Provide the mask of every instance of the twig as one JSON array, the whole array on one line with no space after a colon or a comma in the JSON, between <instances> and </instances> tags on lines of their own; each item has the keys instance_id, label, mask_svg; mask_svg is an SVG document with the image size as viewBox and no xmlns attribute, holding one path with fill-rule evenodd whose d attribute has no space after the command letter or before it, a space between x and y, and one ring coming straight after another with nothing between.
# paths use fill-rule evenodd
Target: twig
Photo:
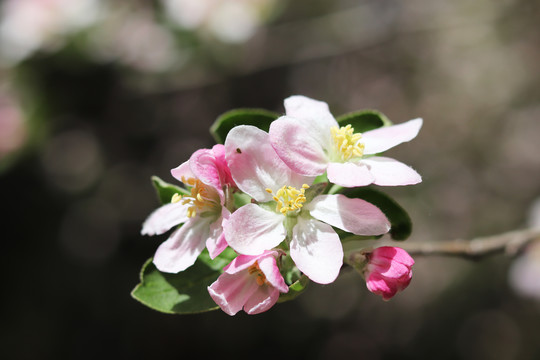
<instances>
[{"instance_id":1,"label":"twig","mask_svg":"<svg viewBox=\"0 0 540 360\"><path fill-rule=\"evenodd\" d=\"M503 253L510 256L514 256L529 244L535 241L540 241L540 228L519 230L486 237L481 237L470 240L457 240L434 242L392 242L392 244L402 248L412 255L429 256L435 255L460 257L476 259L498 253Z\"/></svg>"}]
</instances>

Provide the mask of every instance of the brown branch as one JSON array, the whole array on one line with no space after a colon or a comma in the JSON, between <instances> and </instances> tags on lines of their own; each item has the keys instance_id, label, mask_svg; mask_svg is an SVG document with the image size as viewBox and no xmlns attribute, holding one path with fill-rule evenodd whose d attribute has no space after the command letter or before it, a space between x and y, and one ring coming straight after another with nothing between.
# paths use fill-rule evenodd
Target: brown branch
<instances>
[{"instance_id":1,"label":"brown branch","mask_svg":"<svg viewBox=\"0 0 540 360\"><path fill-rule=\"evenodd\" d=\"M457 240L434 242L392 242L392 244L404 249L412 255L421 256L430 256L434 255L462 257L475 259L499 253L503 253L510 256L515 255L523 249L529 244L535 241L540 241L540 228L530 229L518 230L496 235L475 238L471 240Z\"/></svg>"}]
</instances>

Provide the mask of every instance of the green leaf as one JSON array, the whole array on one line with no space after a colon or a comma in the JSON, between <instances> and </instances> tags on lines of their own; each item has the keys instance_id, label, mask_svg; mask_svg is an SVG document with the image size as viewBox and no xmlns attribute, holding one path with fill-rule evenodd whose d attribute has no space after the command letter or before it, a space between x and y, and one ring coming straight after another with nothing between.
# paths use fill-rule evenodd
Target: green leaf
<instances>
[{"instance_id":1,"label":"green leaf","mask_svg":"<svg viewBox=\"0 0 540 360\"><path fill-rule=\"evenodd\" d=\"M289 292L287 293L281 293L279 299L278 298L278 303L289 301L294 299L304 291L309 283L309 279L304 275L302 275L298 280L289 286Z\"/></svg>"},{"instance_id":2,"label":"green leaf","mask_svg":"<svg viewBox=\"0 0 540 360\"><path fill-rule=\"evenodd\" d=\"M156 269L150 258L143 266L140 276L141 281L134 289L131 294L134 299L155 310L166 313L177 314L187 314L204 312L214 310L219 308L212 299L207 291L207 287L215 281L221 272L213 269L202 261L197 260L194 265L183 271L177 274L163 273Z\"/></svg>"},{"instance_id":3,"label":"green leaf","mask_svg":"<svg viewBox=\"0 0 540 360\"><path fill-rule=\"evenodd\" d=\"M204 249L200 256L199 254L198 259L203 262L212 269L222 272L222 269L232 261L236 256L237 258L237 254L231 247L227 247L221 254L214 259L211 259L208 253L207 249Z\"/></svg>"},{"instance_id":4,"label":"green leaf","mask_svg":"<svg viewBox=\"0 0 540 360\"><path fill-rule=\"evenodd\" d=\"M385 126L389 126L393 124L385 115L375 110L363 110L345 114L340 116L336 120L340 126L345 126L349 124L353 127L356 133L360 132L360 133L364 132Z\"/></svg>"},{"instance_id":5,"label":"green leaf","mask_svg":"<svg viewBox=\"0 0 540 360\"><path fill-rule=\"evenodd\" d=\"M218 144L219 143L223 144L228 133L233 127L240 125L252 125L264 131L269 131L270 123L279 117L279 114L262 109L234 109L236 110L231 110L219 116L210 129L210 132Z\"/></svg>"},{"instance_id":6,"label":"green leaf","mask_svg":"<svg viewBox=\"0 0 540 360\"><path fill-rule=\"evenodd\" d=\"M350 198L359 198L368 201L382 210L389 220L391 224L390 235L395 240L404 240L408 238L412 231L412 222L407 212L394 200L386 194L370 187L359 187L353 188L343 189L342 194L343 194Z\"/></svg>"},{"instance_id":7,"label":"green leaf","mask_svg":"<svg viewBox=\"0 0 540 360\"><path fill-rule=\"evenodd\" d=\"M151 180L152 180L153 185L156 190L159 200L161 204L165 204L170 203L173 195L179 193L182 195L189 195L190 193L189 191L183 188L166 182L156 176L152 176Z\"/></svg>"},{"instance_id":8,"label":"green leaf","mask_svg":"<svg viewBox=\"0 0 540 360\"><path fill-rule=\"evenodd\" d=\"M309 203L310 202L317 196L323 193L326 188L328 184L327 182L320 182L322 183L318 183L314 184L307 189L305 191L305 195L306 199L305 203Z\"/></svg>"}]
</instances>

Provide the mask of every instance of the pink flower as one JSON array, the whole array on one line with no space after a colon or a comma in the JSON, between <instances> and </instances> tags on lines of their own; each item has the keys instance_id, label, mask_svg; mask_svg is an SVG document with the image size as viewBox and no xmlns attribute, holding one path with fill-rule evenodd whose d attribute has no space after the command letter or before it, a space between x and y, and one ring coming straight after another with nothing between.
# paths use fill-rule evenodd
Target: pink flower
<instances>
[{"instance_id":1,"label":"pink flower","mask_svg":"<svg viewBox=\"0 0 540 360\"><path fill-rule=\"evenodd\" d=\"M386 216L375 206L361 199L351 199L341 195L319 195L310 200L306 195L313 178L302 176L292 171L277 155L272 147L267 133L253 126L237 126L230 131L225 142L226 156L233 177L239 189L253 198L257 202L244 205L232 214L224 226L224 232L230 246L239 253L246 255L257 255L276 247L286 240L291 257L300 271L317 283L325 284L333 282L338 275L343 262L343 248L339 237L331 226L359 235L377 235L386 233L390 227Z\"/></svg>"},{"instance_id":2,"label":"pink flower","mask_svg":"<svg viewBox=\"0 0 540 360\"><path fill-rule=\"evenodd\" d=\"M367 255L368 264L365 269L366 285L369 290L374 293L382 296L384 300L388 300L393 297L396 293L405 289L410 283L412 276L412 268L414 261L410 255L402 248L385 246L377 248Z\"/></svg>"},{"instance_id":3,"label":"pink flower","mask_svg":"<svg viewBox=\"0 0 540 360\"><path fill-rule=\"evenodd\" d=\"M224 268L224 273L213 283L208 288L210 295L223 311L230 315L234 315L239 311L243 309L247 314L257 314L268 310L277 302L280 293L287 293L289 289L279 271L276 261L278 254L276 251L266 251L262 254L257 256L240 255Z\"/></svg>"},{"instance_id":4,"label":"pink flower","mask_svg":"<svg viewBox=\"0 0 540 360\"><path fill-rule=\"evenodd\" d=\"M368 131L362 134L356 133L350 125L341 128L330 112L326 103L301 96L291 96L284 101L286 115L272 122L269 133L272 145L279 156L293 171L306 176L317 176L327 172L328 179L333 183L346 187L364 186L371 184L390 186L415 184L421 182L421 177L416 171L404 164L393 159L376 155L401 143L412 140L418 133L422 125L422 119L418 118L401 124Z\"/></svg>"},{"instance_id":5,"label":"pink flower","mask_svg":"<svg viewBox=\"0 0 540 360\"><path fill-rule=\"evenodd\" d=\"M212 259L220 254L227 246L223 230L223 226L230 214L229 210L224 206L230 194L229 189L235 185L225 160L223 145L216 145L211 149L202 149L195 152L190 159L171 171L172 175L191 189L191 194L182 196L176 194L171 203L162 206L153 212L145 221L141 233L145 235L158 235L166 232L173 227L183 223L180 228L174 231L166 241L160 245L155 254L153 262L160 271L172 273L176 273L184 270L193 264L206 245Z\"/></svg>"}]
</instances>

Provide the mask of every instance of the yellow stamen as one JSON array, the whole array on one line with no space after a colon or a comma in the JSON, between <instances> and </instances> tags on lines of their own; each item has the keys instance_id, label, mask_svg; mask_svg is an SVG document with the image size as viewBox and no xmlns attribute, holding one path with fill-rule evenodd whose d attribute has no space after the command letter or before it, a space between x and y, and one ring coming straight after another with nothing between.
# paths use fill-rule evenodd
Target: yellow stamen
<instances>
[{"instance_id":1,"label":"yellow stamen","mask_svg":"<svg viewBox=\"0 0 540 360\"><path fill-rule=\"evenodd\" d=\"M202 212L210 210L213 208L220 206L219 202L215 200L215 194L210 193L212 190L199 180L192 178L185 179L187 178L182 177L182 182L191 187L191 192L190 196L186 195L183 196L177 193L172 198L171 202L176 203L182 200L182 205L192 204L187 210L187 216L191 218L197 215L198 212Z\"/></svg>"},{"instance_id":2,"label":"yellow stamen","mask_svg":"<svg viewBox=\"0 0 540 360\"><path fill-rule=\"evenodd\" d=\"M334 127L331 128L332 138L334 142L334 147L337 153L339 153L340 159L343 161L347 161L354 157L359 157L363 156L364 148L365 148L364 144L360 142L361 137L361 133L354 133L354 129L350 124L342 128Z\"/></svg>"},{"instance_id":3,"label":"yellow stamen","mask_svg":"<svg viewBox=\"0 0 540 360\"><path fill-rule=\"evenodd\" d=\"M266 189L267 193L273 194L273 200L276 201L276 211L278 211L285 215L291 211L295 211L300 210L303 206L303 204L306 200L305 194L305 190L309 188L308 184L303 184L301 189L299 190L291 186L284 186L281 188L274 195L271 189Z\"/></svg>"},{"instance_id":4,"label":"yellow stamen","mask_svg":"<svg viewBox=\"0 0 540 360\"><path fill-rule=\"evenodd\" d=\"M255 274L256 278L257 286L261 286L267 283L266 277L260 268L257 260L253 265L251 265L248 269L249 274L251 275Z\"/></svg>"}]
</instances>

